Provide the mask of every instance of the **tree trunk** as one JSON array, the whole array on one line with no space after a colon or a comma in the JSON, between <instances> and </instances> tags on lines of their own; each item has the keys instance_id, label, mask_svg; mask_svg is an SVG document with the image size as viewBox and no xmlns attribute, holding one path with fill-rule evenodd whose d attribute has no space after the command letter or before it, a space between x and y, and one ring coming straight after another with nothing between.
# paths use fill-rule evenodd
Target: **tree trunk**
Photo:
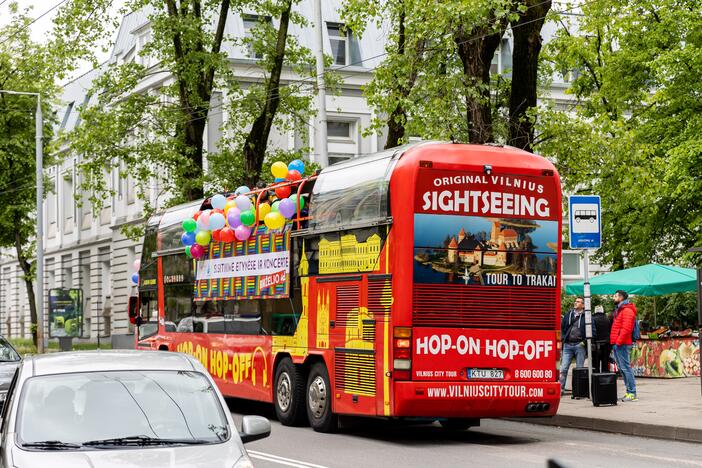
<instances>
[{"instance_id":1,"label":"tree trunk","mask_svg":"<svg viewBox=\"0 0 702 468\"><path fill-rule=\"evenodd\" d=\"M533 0L522 0L528 9L520 14L518 21L513 24L514 41L512 75L509 112L509 144L527 151L531 152L534 138L534 128L533 121L528 114L529 110L537 106L537 76L539 56L542 45L542 40L540 34L547 13L551 7L551 1Z\"/></svg>"},{"instance_id":2,"label":"tree trunk","mask_svg":"<svg viewBox=\"0 0 702 468\"><path fill-rule=\"evenodd\" d=\"M281 14L273 65L266 87L265 99L261 112L255 120L243 146L245 176L247 185L254 188L260 177L262 167L266 152L268 140L273 123L280 101L280 79L284 61L292 1L288 0L285 8Z\"/></svg>"},{"instance_id":3,"label":"tree trunk","mask_svg":"<svg viewBox=\"0 0 702 468\"><path fill-rule=\"evenodd\" d=\"M15 236L15 245L18 262L22 270L27 292L27 296L30 309L30 321L34 326L32 332L33 345L38 346L37 335L37 312L35 296L33 285L34 274L32 271L32 267L25 255L25 251L22 245L22 240L19 231L16 231ZM21 221L17 216L15 222L17 226ZM43 286L38 289L43 292Z\"/></svg>"},{"instance_id":4,"label":"tree trunk","mask_svg":"<svg viewBox=\"0 0 702 468\"><path fill-rule=\"evenodd\" d=\"M476 28L467 32L461 24L453 35L456 43L459 56L463 66L465 92L466 120L470 143L482 144L493 141L492 114L492 107L490 101L490 65L495 52L500 43L503 27L491 34L492 28L486 27Z\"/></svg>"}]
</instances>

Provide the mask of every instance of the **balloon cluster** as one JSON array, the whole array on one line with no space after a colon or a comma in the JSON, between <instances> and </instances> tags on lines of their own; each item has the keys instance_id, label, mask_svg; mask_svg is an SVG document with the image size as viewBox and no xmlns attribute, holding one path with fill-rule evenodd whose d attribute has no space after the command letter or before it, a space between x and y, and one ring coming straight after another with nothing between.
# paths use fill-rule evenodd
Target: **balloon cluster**
<instances>
[{"instance_id":1,"label":"balloon cluster","mask_svg":"<svg viewBox=\"0 0 702 468\"><path fill-rule=\"evenodd\" d=\"M233 242L234 240L245 241L250 237L255 227L257 218L255 210L258 209L258 220L262 220L268 229L273 230L282 228L288 220L294 216L298 209L304 208L304 200L291 193L291 185L285 185L274 188L276 200L271 203L264 202L255 207L255 201L250 196L251 188L242 185L229 197L219 194L211 197L211 209L196 212L194 216L182 222L183 233L180 241L185 247L185 252L188 257L198 259L205 255L205 248L212 242ZM273 163L271 170L276 184L300 181L305 171L304 162L296 159L287 165L280 161Z\"/></svg>"},{"instance_id":2,"label":"balloon cluster","mask_svg":"<svg viewBox=\"0 0 702 468\"><path fill-rule=\"evenodd\" d=\"M138 259L133 261L133 271L134 271L131 276L131 279L134 284L137 285L139 284L139 280L140 260Z\"/></svg>"}]
</instances>

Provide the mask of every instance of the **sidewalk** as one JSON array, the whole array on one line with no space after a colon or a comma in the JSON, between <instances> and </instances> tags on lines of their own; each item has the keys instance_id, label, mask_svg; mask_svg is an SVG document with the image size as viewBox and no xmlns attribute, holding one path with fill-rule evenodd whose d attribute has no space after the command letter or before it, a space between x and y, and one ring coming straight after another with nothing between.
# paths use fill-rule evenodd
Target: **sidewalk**
<instances>
[{"instance_id":1,"label":"sidewalk","mask_svg":"<svg viewBox=\"0 0 702 468\"><path fill-rule=\"evenodd\" d=\"M552 418L523 418L518 420L530 423L559 426L673 440L702 443L702 399L701 386L699 377L674 379L637 378L637 391L639 402L619 402L617 406L594 407L589 399L571 399L569 394L562 397L557 415ZM619 394L624 395L623 380L618 380Z\"/></svg>"}]
</instances>

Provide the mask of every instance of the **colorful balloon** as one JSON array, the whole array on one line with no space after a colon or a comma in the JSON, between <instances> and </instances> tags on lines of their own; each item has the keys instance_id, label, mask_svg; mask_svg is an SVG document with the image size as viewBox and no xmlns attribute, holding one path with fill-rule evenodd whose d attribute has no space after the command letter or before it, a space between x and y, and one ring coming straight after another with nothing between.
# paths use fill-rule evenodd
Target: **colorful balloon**
<instances>
[{"instance_id":1,"label":"colorful balloon","mask_svg":"<svg viewBox=\"0 0 702 468\"><path fill-rule=\"evenodd\" d=\"M197 224L195 219L190 218L185 220L182 223L183 230L187 232L194 232L197 228Z\"/></svg>"},{"instance_id":2,"label":"colorful balloon","mask_svg":"<svg viewBox=\"0 0 702 468\"><path fill-rule=\"evenodd\" d=\"M243 195L239 195L235 200L236 205L242 212L251 209L252 205L251 201L247 196Z\"/></svg>"},{"instance_id":3,"label":"colorful balloon","mask_svg":"<svg viewBox=\"0 0 702 468\"><path fill-rule=\"evenodd\" d=\"M140 267L140 259L135 259L133 263L133 268L135 271L139 271Z\"/></svg>"},{"instance_id":4,"label":"colorful balloon","mask_svg":"<svg viewBox=\"0 0 702 468\"><path fill-rule=\"evenodd\" d=\"M294 201L289 198L280 201L278 208L281 215L287 219L292 218L296 213L296 207Z\"/></svg>"},{"instance_id":5,"label":"colorful balloon","mask_svg":"<svg viewBox=\"0 0 702 468\"><path fill-rule=\"evenodd\" d=\"M221 229L220 234L220 238L221 242L229 243L234 241L235 237L235 233L233 229L229 227L225 227Z\"/></svg>"},{"instance_id":6,"label":"colorful balloon","mask_svg":"<svg viewBox=\"0 0 702 468\"><path fill-rule=\"evenodd\" d=\"M234 229L235 228L242 224L240 218L241 212L238 208L234 207L229 210L227 214L227 221L229 226Z\"/></svg>"},{"instance_id":7,"label":"colorful balloon","mask_svg":"<svg viewBox=\"0 0 702 468\"><path fill-rule=\"evenodd\" d=\"M274 180L276 184L277 183L283 182L287 180L286 178L279 178L277 176Z\"/></svg>"},{"instance_id":8,"label":"colorful balloon","mask_svg":"<svg viewBox=\"0 0 702 468\"><path fill-rule=\"evenodd\" d=\"M239 195L248 193L252 190L247 186L243 185L236 189L235 194Z\"/></svg>"},{"instance_id":9,"label":"colorful balloon","mask_svg":"<svg viewBox=\"0 0 702 468\"><path fill-rule=\"evenodd\" d=\"M215 194L211 199L211 204L213 208L220 209L224 210L227 201L225 197L221 194Z\"/></svg>"},{"instance_id":10,"label":"colorful balloon","mask_svg":"<svg viewBox=\"0 0 702 468\"><path fill-rule=\"evenodd\" d=\"M285 223L285 219L281 213L275 212L270 212L265 216L264 221L266 225L269 229L278 229L282 227Z\"/></svg>"},{"instance_id":11,"label":"colorful balloon","mask_svg":"<svg viewBox=\"0 0 702 468\"><path fill-rule=\"evenodd\" d=\"M198 211L194 213L193 218L196 222L201 214L201 211Z\"/></svg>"},{"instance_id":12,"label":"colorful balloon","mask_svg":"<svg viewBox=\"0 0 702 468\"><path fill-rule=\"evenodd\" d=\"M300 175L303 175L305 171L305 166L304 162L299 159L295 159L288 164L288 171L293 170L298 171Z\"/></svg>"},{"instance_id":13,"label":"colorful balloon","mask_svg":"<svg viewBox=\"0 0 702 468\"><path fill-rule=\"evenodd\" d=\"M245 226L252 226L254 225L256 221L254 212L251 210L241 211L240 217L241 223Z\"/></svg>"},{"instance_id":14,"label":"colorful balloon","mask_svg":"<svg viewBox=\"0 0 702 468\"><path fill-rule=\"evenodd\" d=\"M138 284L139 282L139 275L138 273L134 273L133 275L132 273L131 279L134 284Z\"/></svg>"},{"instance_id":15,"label":"colorful balloon","mask_svg":"<svg viewBox=\"0 0 702 468\"><path fill-rule=\"evenodd\" d=\"M287 180L292 181L296 181L301 180L302 176L300 172L297 170L293 169L288 171L288 173Z\"/></svg>"},{"instance_id":16,"label":"colorful balloon","mask_svg":"<svg viewBox=\"0 0 702 468\"><path fill-rule=\"evenodd\" d=\"M235 236L239 241L244 241L248 239L250 237L251 233L251 229L248 227L244 225L240 225L234 230Z\"/></svg>"},{"instance_id":17,"label":"colorful balloon","mask_svg":"<svg viewBox=\"0 0 702 468\"><path fill-rule=\"evenodd\" d=\"M200 245L201 246L206 246L210 243L211 239L211 235L209 231L203 231L205 230L198 232L196 235L196 244ZM192 248L191 251L192 253Z\"/></svg>"},{"instance_id":18,"label":"colorful balloon","mask_svg":"<svg viewBox=\"0 0 702 468\"><path fill-rule=\"evenodd\" d=\"M267 203L261 203L258 208L258 213L259 219L264 219L267 214L271 212L271 205Z\"/></svg>"},{"instance_id":19,"label":"colorful balloon","mask_svg":"<svg viewBox=\"0 0 702 468\"><path fill-rule=\"evenodd\" d=\"M276 201L272 203L271 207L271 211L275 212L279 212L279 206L281 202L280 200L276 200Z\"/></svg>"},{"instance_id":20,"label":"colorful balloon","mask_svg":"<svg viewBox=\"0 0 702 468\"><path fill-rule=\"evenodd\" d=\"M276 188L275 191L277 197L281 199L284 199L290 196L291 192L291 188L288 184L288 186L284 186Z\"/></svg>"},{"instance_id":21,"label":"colorful balloon","mask_svg":"<svg viewBox=\"0 0 702 468\"><path fill-rule=\"evenodd\" d=\"M210 216L209 223L209 228L213 231L221 229L225 226L225 218L223 214L219 213L214 213Z\"/></svg>"},{"instance_id":22,"label":"colorful balloon","mask_svg":"<svg viewBox=\"0 0 702 468\"><path fill-rule=\"evenodd\" d=\"M193 258L191 251L192 246L189 245L185 247L185 253L188 258Z\"/></svg>"},{"instance_id":23,"label":"colorful balloon","mask_svg":"<svg viewBox=\"0 0 702 468\"><path fill-rule=\"evenodd\" d=\"M278 161L273 163L271 167L271 171L274 177L279 178L284 178L286 177L288 172L288 168L286 164L281 161Z\"/></svg>"},{"instance_id":24,"label":"colorful balloon","mask_svg":"<svg viewBox=\"0 0 702 468\"><path fill-rule=\"evenodd\" d=\"M220 233L221 235L221 230L214 230L212 231L211 232L211 242L213 242L217 243L221 242Z\"/></svg>"},{"instance_id":25,"label":"colorful balloon","mask_svg":"<svg viewBox=\"0 0 702 468\"><path fill-rule=\"evenodd\" d=\"M297 206L298 202L298 198L297 194L294 194L289 197L289 199L294 202ZM304 198L300 197L299 200L299 205L301 211L303 209L305 204L304 202Z\"/></svg>"},{"instance_id":26,"label":"colorful balloon","mask_svg":"<svg viewBox=\"0 0 702 468\"><path fill-rule=\"evenodd\" d=\"M211 210L204 210L200 215L197 222L197 226L200 230L201 231L206 231L210 229L209 226L209 222L211 214Z\"/></svg>"},{"instance_id":27,"label":"colorful balloon","mask_svg":"<svg viewBox=\"0 0 702 468\"><path fill-rule=\"evenodd\" d=\"M226 204L225 205L224 212L226 216L232 208L236 208L236 202L232 199L233 200L228 200Z\"/></svg>"},{"instance_id":28,"label":"colorful balloon","mask_svg":"<svg viewBox=\"0 0 702 468\"><path fill-rule=\"evenodd\" d=\"M184 232L181 236L181 243L185 246L190 246L194 244L195 243L196 235L194 232Z\"/></svg>"},{"instance_id":29,"label":"colorful balloon","mask_svg":"<svg viewBox=\"0 0 702 468\"><path fill-rule=\"evenodd\" d=\"M204 247L198 244L194 244L190 249L190 253L194 259L198 259L202 257L204 254Z\"/></svg>"}]
</instances>

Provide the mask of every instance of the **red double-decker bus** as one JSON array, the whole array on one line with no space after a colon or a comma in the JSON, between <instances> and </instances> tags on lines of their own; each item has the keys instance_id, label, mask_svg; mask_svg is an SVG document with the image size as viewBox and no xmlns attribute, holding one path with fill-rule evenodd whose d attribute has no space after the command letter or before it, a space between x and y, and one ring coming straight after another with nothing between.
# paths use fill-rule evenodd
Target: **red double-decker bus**
<instances>
[{"instance_id":1,"label":"red double-decker bus","mask_svg":"<svg viewBox=\"0 0 702 468\"><path fill-rule=\"evenodd\" d=\"M467 427L486 417L547 416L555 414L561 397L556 368L559 344L561 233L561 197L559 177L553 165L542 157L509 147L421 142L334 165L293 185L306 206L283 230L269 232L262 226L245 242L211 244L200 261L188 260L180 245L181 221L210 206L209 200L175 207L153 217L147 227L140 270L138 348L191 353L208 369L225 395L273 403L283 425L309 424L317 431L333 431L339 414L434 419L451 428ZM251 193L260 201L265 191Z\"/></svg>"}]
</instances>

